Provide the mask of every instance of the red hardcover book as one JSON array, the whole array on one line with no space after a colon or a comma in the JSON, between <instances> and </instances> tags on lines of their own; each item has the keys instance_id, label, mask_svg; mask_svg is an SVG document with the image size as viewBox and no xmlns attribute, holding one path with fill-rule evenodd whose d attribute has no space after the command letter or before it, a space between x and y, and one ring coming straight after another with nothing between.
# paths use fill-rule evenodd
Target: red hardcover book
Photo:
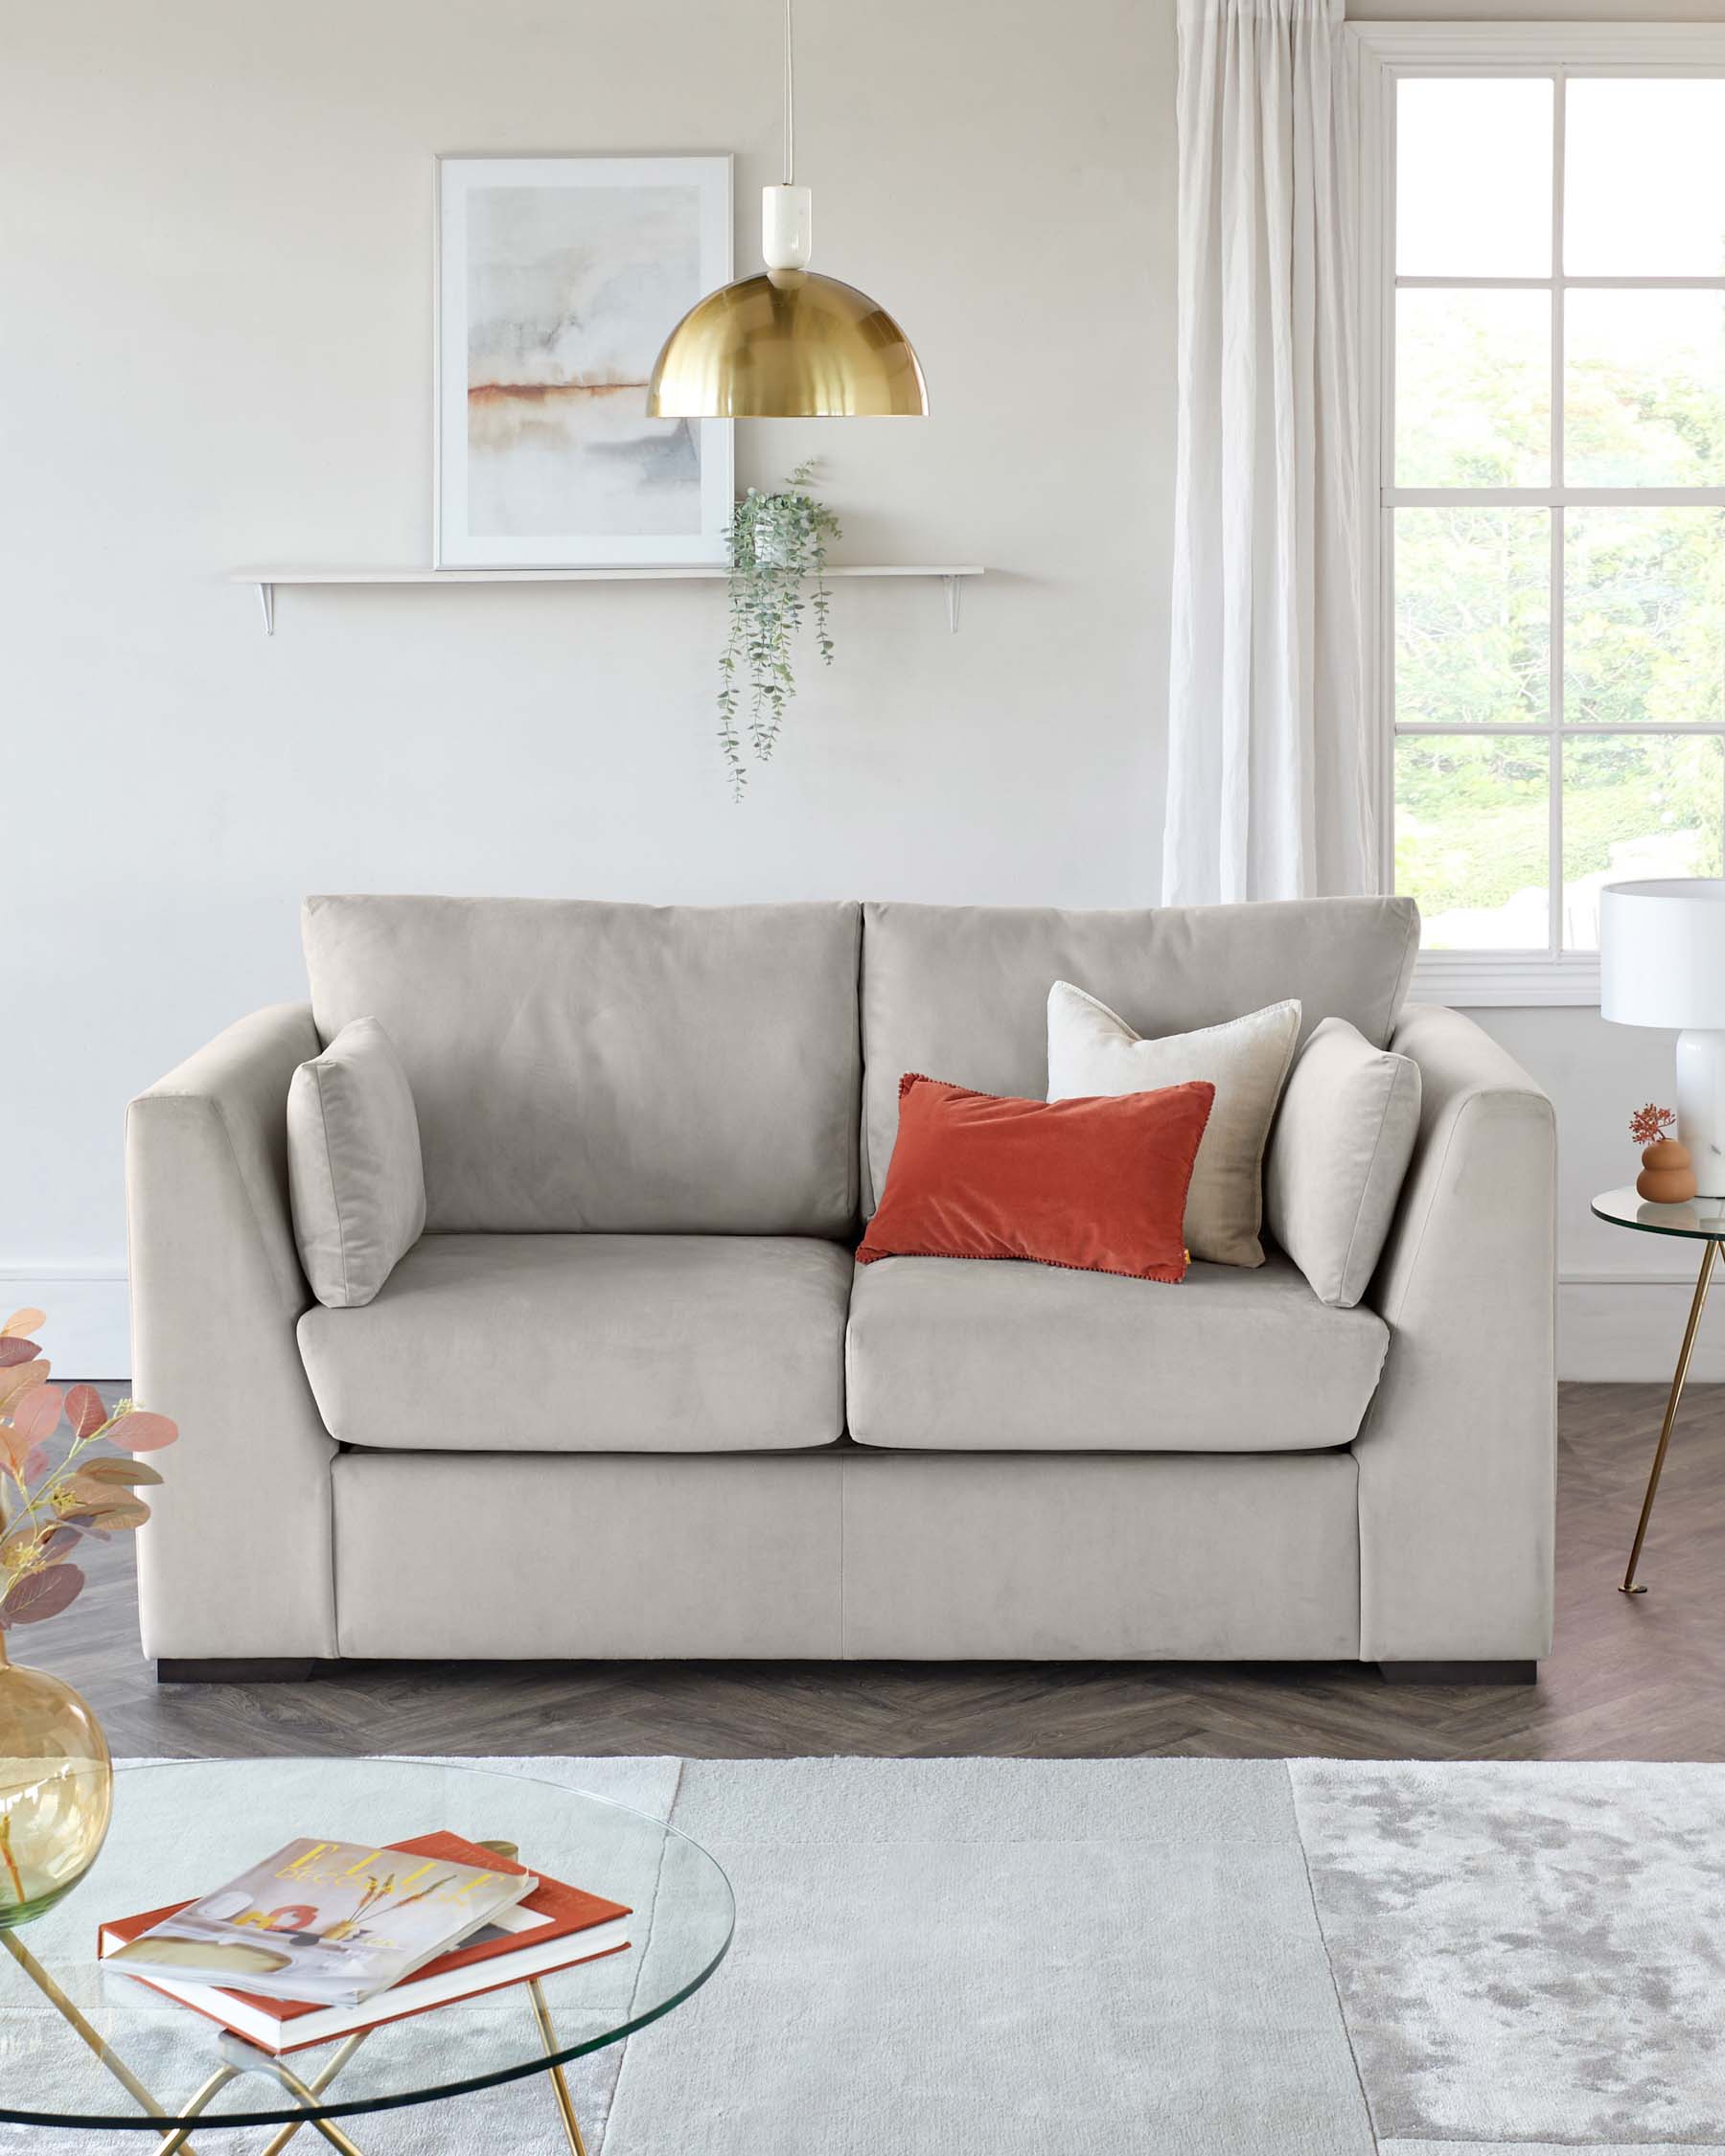
<instances>
[{"instance_id":1,"label":"red hardcover book","mask_svg":"<svg viewBox=\"0 0 1725 2156\"><path fill-rule=\"evenodd\" d=\"M128 1978L197 2010L275 2055L286 2054L626 1949L629 1908L540 1874L538 1887L497 1920L400 1984L357 2006L325 2006L293 2002L125 1970ZM388 1845L401 1852L510 1871L527 1870L449 1832L438 1832ZM186 1905L185 1901L101 1926L97 1952L104 1958Z\"/></svg>"}]
</instances>

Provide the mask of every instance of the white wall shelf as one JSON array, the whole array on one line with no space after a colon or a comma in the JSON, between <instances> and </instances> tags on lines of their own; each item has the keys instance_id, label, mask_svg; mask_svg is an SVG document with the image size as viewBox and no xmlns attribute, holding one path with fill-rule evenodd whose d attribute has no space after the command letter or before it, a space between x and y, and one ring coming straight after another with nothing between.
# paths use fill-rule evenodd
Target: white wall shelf
<instances>
[{"instance_id":1,"label":"white wall shelf","mask_svg":"<svg viewBox=\"0 0 1725 2156\"><path fill-rule=\"evenodd\" d=\"M729 574L724 566L706 564L526 569L495 568L349 568L265 567L235 570L230 581L256 586L266 634L274 634L276 588L286 585L323 586L383 585L475 585L634 581L723 580ZM840 565L827 568L827 578L918 578L938 580L945 585L950 630L957 631L962 580L985 574L981 564L952 565Z\"/></svg>"}]
</instances>

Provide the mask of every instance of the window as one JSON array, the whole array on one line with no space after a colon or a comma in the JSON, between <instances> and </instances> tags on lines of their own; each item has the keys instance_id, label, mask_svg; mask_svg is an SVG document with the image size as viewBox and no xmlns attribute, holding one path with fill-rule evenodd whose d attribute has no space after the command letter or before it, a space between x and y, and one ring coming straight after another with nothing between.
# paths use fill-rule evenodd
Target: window
<instances>
[{"instance_id":1,"label":"window","mask_svg":"<svg viewBox=\"0 0 1725 2156\"><path fill-rule=\"evenodd\" d=\"M1457 953L1448 975L1540 978L1547 1000L1597 978L1598 887L1623 876L1725 874L1725 40L1712 65L1567 59L1552 30L1553 57L1400 60L1386 25L1371 41L1386 63L1366 180L1381 179L1375 310L1381 310L1379 669L1392 754L1394 886L1420 902L1427 953ZM1513 39L1525 53L1543 34L1528 25ZM1450 26L1451 50L1469 50L1460 26Z\"/></svg>"}]
</instances>

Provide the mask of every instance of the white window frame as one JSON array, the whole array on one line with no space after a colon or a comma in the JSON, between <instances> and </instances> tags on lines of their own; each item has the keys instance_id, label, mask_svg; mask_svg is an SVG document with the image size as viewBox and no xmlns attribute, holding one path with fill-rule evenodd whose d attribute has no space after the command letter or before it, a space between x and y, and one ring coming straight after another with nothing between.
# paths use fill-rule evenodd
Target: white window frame
<instances>
[{"instance_id":1,"label":"white window frame","mask_svg":"<svg viewBox=\"0 0 1725 2156\"><path fill-rule=\"evenodd\" d=\"M1394 104L1397 80L1405 75L1519 75L1552 79L1558 84L1552 154L1562 179L1564 82L1584 75L1725 73L1725 25L1523 23L1357 23L1346 26L1359 62L1361 212L1359 268L1363 596L1368 684L1378 718L1375 733L1383 888L1393 889L1393 771L1396 735L1520 732L1552 743L1549 947L1545 952L1421 952L1414 993L1424 999L1471 1006L1587 1005L1598 1002L1598 953L1561 952L1559 809L1562 738L1562 513L1564 507L1621 504L1725 506L1725 488L1568 489L1562 486L1563 377L1559 291L1570 287L1725 287L1725 279L1562 277L1561 188L1553 190L1553 250L1550 276L1525 279L1412 278L1409 285L1547 289L1552 292L1552 486L1531 489L1396 490L1393 483L1394 239ZM1552 701L1546 723L1522 727L1395 726L1391 520L1396 505L1552 507ZM1724 720L1717 723L1586 729L1598 734L1647 732L1725 735Z\"/></svg>"}]
</instances>

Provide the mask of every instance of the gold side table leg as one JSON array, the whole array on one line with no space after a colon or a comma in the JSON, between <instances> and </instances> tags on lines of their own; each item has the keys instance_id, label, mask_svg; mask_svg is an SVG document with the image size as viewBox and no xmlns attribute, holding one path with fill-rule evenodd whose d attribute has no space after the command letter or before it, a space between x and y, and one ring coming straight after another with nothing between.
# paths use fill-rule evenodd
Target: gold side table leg
<instances>
[{"instance_id":1,"label":"gold side table leg","mask_svg":"<svg viewBox=\"0 0 1725 2156\"><path fill-rule=\"evenodd\" d=\"M1671 1434L1684 1389L1717 1250L1717 1242L1708 1239L1700 1268L1643 1505L1625 1573L1619 1592L1633 1595L1646 1593L1646 1588L1636 1584L1635 1577Z\"/></svg>"},{"instance_id":2,"label":"gold side table leg","mask_svg":"<svg viewBox=\"0 0 1725 2156\"><path fill-rule=\"evenodd\" d=\"M26 1975L108 2071L150 2116L166 2121L169 2116L164 2107L105 2043L96 2030L27 1947L12 1929L0 1929L0 1940ZM230 2072L212 2076L194 2101L199 2110L232 2076ZM190 2149L185 2128L164 2124L161 2131L170 2138L167 2145L175 2150Z\"/></svg>"},{"instance_id":3,"label":"gold side table leg","mask_svg":"<svg viewBox=\"0 0 1725 2156\"><path fill-rule=\"evenodd\" d=\"M571 2156L587 2156L562 2065L552 2065L548 2072ZM533 1977L526 1986L543 2050L548 2057L554 2057L559 2047L540 1980ZM479 1845L510 1862L518 1860L519 1850L514 1841L502 1839L486 1840Z\"/></svg>"},{"instance_id":4,"label":"gold side table leg","mask_svg":"<svg viewBox=\"0 0 1725 2156\"><path fill-rule=\"evenodd\" d=\"M195 2094L181 2113L183 2123L169 2135L161 2145L158 2156L176 2156L176 2152L190 2149L191 2121L200 2114L217 2094L237 2076L237 2070L225 2065L216 2071Z\"/></svg>"},{"instance_id":5,"label":"gold side table leg","mask_svg":"<svg viewBox=\"0 0 1725 2156\"><path fill-rule=\"evenodd\" d=\"M272 2079L308 2106L314 2104L317 2093L281 2060L230 2031L220 2037L218 2046L225 2059L241 2071L257 2074ZM344 2156L363 2156L355 2144L333 2120L310 2115L303 2121Z\"/></svg>"},{"instance_id":6,"label":"gold side table leg","mask_svg":"<svg viewBox=\"0 0 1725 2156\"><path fill-rule=\"evenodd\" d=\"M315 2078L308 2085L311 2097L319 2096L335 2078L372 2030L366 2030L357 2032L343 2041ZM302 2121L286 2125L274 2136L261 2152L261 2156L278 2156L300 2131L306 2122Z\"/></svg>"},{"instance_id":7,"label":"gold side table leg","mask_svg":"<svg viewBox=\"0 0 1725 2156\"><path fill-rule=\"evenodd\" d=\"M549 2076L565 2134L572 2156L587 2156L562 2066L554 2064L549 2070ZM555 2056L559 2047L539 1979L533 1978L526 1986L543 2048L548 2057Z\"/></svg>"},{"instance_id":8,"label":"gold side table leg","mask_svg":"<svg viewBox=\"0 0 1725 2156\"><path fill-rule=\"evenodd\" d=\"M332 2121L321 2117L312 2117L307 2122L343 2156L361 2156L361 2152L344 2131ZM291 2092L308 2103L315 2102L315 2095L304 2081L278 2063L278 2072L283 2082Z\"/></svg>"}]
</instances>

